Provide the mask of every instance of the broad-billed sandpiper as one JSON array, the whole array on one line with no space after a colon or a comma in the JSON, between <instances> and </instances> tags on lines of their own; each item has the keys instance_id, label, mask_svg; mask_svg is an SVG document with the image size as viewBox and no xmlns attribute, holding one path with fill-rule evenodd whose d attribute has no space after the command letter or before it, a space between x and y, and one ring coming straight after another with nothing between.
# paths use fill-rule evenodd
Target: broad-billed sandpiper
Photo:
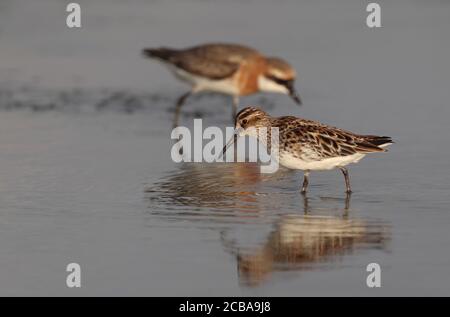
<instances>
[{"instance_id":1,"label":"broad-billed sandpiper","mask_svg":"<svg viewBox=\"0 0 450 317\"><path fill-rule=\"evenodd\" d=\"M304 179L301 192L306 193L309 182L309 172L317 170L328 170L339 168L342 172L345 178L347 193L351 193L351 189L348 171L345 165L358 162L368 153L385 152L385 147L393 143L392 139L388 136L362 135L320 123L316 121L289 116L274 118L259 108L255 107L246 107L236 115L235 122L236 134L241 136L246 135L258 137L258 128L265 128L270 132L271 128L278 128L279 134L279 163L287 168L304 170ZM233 137L224 148L224 152L234 141ZM259 141L267 144L268 139Z\"/></svg>"},{"instance_id":2,"label":"broad-billed sandpiper","mask_svg":"<svg viewBox=\"0 0 450 317\"><path fill-rule=\"evenodd\" d=\"M188 83L192 86L191 91L184 94L177 100L174 124L178 126L178 120L180 109L190 95L200 92L207 91L217 92L233 96L233 118L235 117L240 96L249 95L260 91L281 93L290 95L296 103L301 104L301 100L295 90L294 84L296 73L293 67L282 59L274 57L266 57L256 50L245 46L234 44L205 44L185 49L159 48L147 48L143 49L144 56L158 59L168 66L177 78Z\"/></svg>"}]
</instances>

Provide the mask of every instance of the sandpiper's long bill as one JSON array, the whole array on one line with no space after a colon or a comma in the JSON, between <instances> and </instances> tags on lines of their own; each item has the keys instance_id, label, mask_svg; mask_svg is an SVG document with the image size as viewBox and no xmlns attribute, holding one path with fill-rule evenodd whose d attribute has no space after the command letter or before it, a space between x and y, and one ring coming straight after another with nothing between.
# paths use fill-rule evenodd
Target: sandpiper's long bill
<instances>
[{"instance_id":1,"label":"sandpiper's long bill","mask_svg":"<svg viewBox=\"0 0 450 317\"><path fill-rule=\"evenodd\" d=\"M245 46L234 44L206 44L185 49L159 48L147 48L143 50L144 56L158 59L168 66L177 78L191 85L191 90L180 97L176 105L175 124L177 124L180 109L190 95L199 92L208 91L226 94L233 96L233 118L235 117L240 96L250 95L259 92L272 92L290 95L296 103L301 104L301 100L295 90L294 84L296 76L294 68L284 60L276 57L267 57L256 50Z\"/></svg>"},{"instance_id":2,"label":"sandpiper's long bill","mask_svg":"<svg viewBox=\"0 0 450 317\"><path fill-rule=\"evenodd\" d=\"M349 131L326 125L316 121L289 116L274 118L259 108L255 107L246 107L237 114L235 120L236 135L247 135L259 137L258 128L266 128L269 132L271 128L278 128L279 136L279 163L285 167L304 171L304 179L302 189L302 193L306 192L309 182L309 171L328 170L339 168L344 175L347 193L351 193L348 171L345 166L351 163L358 163L366 154L378 152L385 152L385 147L393 143L392 139L387 136L365 135L356 134ZM224 149L224 153L232 143L233 138Z\"/></svg>"}]
</instances>

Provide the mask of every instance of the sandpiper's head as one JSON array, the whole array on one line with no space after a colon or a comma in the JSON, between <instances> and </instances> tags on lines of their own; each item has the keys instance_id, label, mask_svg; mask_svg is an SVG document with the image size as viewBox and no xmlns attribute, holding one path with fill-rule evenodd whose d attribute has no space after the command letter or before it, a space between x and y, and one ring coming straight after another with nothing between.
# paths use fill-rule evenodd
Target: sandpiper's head
<instances>
[{"instance_id":1,"label":"sandpiper's head","mask_svg":"<svg viewBox=\"0 0 450 317\"><path fill-rule=\"evenodd\" d=\"M224 147L222 153L224 155L229 147L233 144L235 139L238 136L243 136L247 135L259 138L259 132L260 128L265 128L269 129L271 124L271 119L270 115L265 112L261 109L257 107L250 106L245 108L238 112L235 118L235 126L234 137L230 139Z\"/></svg>"},{"instance_id":2,"label":"sandpiper's head","mask_svg":"<svg viewBox=\"0 0 450 317\"><path fill-rule=\"evenodd\" d=\"M251 107L251 106L243 109L236 115L235 120L235 126L236 132L240 135L254 135L256 130L256 129L264 127L269 128L270 126L270 115L261 109L257 107Z\"/></svg>"},{"instance_id":3,"label":"sandpiper's head","mask_svg":"<svg viewBox=\"0 0 450 317\"><path fill-rule=\"evenodd\" d=\"M258 79L258 86L261 91L274 92L286 94L290 95L291 97L296 103L300 104L302 103L300 98L296 92L294 87L296 75L295 69L291 65L285 61L279 58L273 57L269 57L267 60L267 65L266 70Z\"/></svg>"}]
</instances>

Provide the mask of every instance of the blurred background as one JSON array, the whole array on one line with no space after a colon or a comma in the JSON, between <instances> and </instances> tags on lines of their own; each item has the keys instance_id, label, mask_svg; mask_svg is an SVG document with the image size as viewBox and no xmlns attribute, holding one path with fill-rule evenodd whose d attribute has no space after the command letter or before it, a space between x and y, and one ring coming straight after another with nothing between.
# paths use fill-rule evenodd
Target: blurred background
<instances>
[{"instance_id":1,"label":"blurred background","mask_svg":"<svg viewBox=\"0 0 450 317\"><path fill-rule=\"evenodd\" d=\"M82 29L70 29L65 25L67 0L0 0L0 295L142 295L167 296L226 295L264 296L339 295L448 295L450 290L449 268L450 149L448 145L450 109L450 3L446 1L380 1L382 28L367 28L367 1L219 0L154 1L80 0ZM174 164L170 158L170 136L174 102L188 87L179 82L159 63L141 58L141 48L156 46L186 47L207 42L232 42L251 46L270 56L280 56L291 62L298 72L297 88L305 104L299 108L286 95L262 94L242 98L240 107L256 103L272 114L302 116L360 133L390 135L396 142L386 154L370 156L350 169L354 192L349 202L345 198L342 177L338 172L312 173L310 194L304 199L299 193L302 173L283 170L273 175L261 175L253 164ZM216 95L201 95L186 102L180 124L191 126L193 118L202 117L205 125L230 126L230 99ZM82 270L82 288L67 289L65 268L70 261L79 263ZM382 267L382 288L366 288L366 264L377 261Z\"/></svg>"}]
</instances>

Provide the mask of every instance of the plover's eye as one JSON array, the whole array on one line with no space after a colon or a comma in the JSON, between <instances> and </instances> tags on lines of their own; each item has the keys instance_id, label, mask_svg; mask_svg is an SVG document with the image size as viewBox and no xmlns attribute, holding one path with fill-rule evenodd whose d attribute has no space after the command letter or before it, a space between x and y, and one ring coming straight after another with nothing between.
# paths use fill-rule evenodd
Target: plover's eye
<instances>
[{"instance_id":1,"label":"plover's eye","mask_svg":"<svg viewBox=\"0 0 450 317\"><path fill-rule=\"evenodd\" d=\"M245 125L249 122L247 121L249 120L245 119L243 121L242 119L242 124Z\"/></svg>"}]
</instances>

